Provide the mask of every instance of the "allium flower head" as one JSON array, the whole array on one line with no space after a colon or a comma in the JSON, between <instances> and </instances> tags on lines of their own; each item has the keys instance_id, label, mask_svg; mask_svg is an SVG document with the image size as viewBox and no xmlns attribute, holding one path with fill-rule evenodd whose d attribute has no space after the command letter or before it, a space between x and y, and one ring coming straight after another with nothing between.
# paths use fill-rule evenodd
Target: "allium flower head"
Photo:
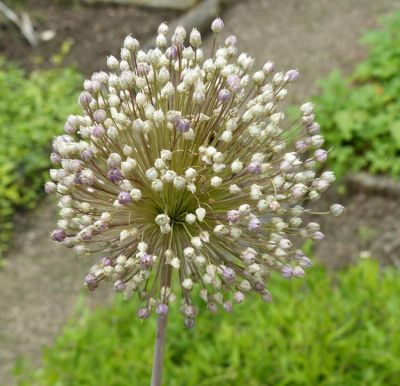
<instances>
[{"instance_id":1,"label":"allium flower head","mask_svg":"<svg viewBox=\"0 0 400 386\"><path fill-rule=\"evenodd\" d=\"M129 36L125 39L120 58L107 57L108 72L94 73L78 99L84 114L68 117L64 134L55 139L50 159L56 167L49 172L53 181L46 184L45 191L59 196L60 221L50 237L84 256L93 255L97 260L84 280L91 291L104 281L113 281L115 290L128 296L137 293L141 303L137 316L145 319L152 312L165 316L173 301L179 296L186 326L191 327L198 312L191 294L196 288L211 312L231 311L235 303L242 303L250 292L256 292L266 301L272 300L268 289L270 272L280 271L283 277L301 277L312 262L295 247L297 239L321 240L323 236L317 223L307 220L310 210L303 207L304 202L317 200L335 179L331 172L317 173L329 153L321 148L323 142L311 102L301 106L299 120L292 126L287 124L279 103L287 96L287 87L298 78L298 71L276 72L273 62L267 62L260 71L252 72L254 59L245 53L238 53L235 36L229 36L207 60L201 48L201 35L196 29L189 34L180 26L168 38L168 27L163 23L158 30L157 47L144 52L136 39ZM216 19L211 27L216 35L224 29L222 19ZM333 215L340 215L344 208L336 204L329 209Z\"/></svg>"}]
</instances>

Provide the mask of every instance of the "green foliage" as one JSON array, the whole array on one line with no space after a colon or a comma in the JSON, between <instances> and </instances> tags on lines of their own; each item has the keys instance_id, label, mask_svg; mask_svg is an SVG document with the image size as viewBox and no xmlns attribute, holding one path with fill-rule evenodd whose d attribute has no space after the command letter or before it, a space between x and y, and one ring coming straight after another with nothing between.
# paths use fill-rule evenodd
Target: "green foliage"
<instances>
[{"instance_id":1,"label":"green foliage","mask_svg":"<svg viewBox=\"0 0 400 386\"><path fill-rule=\"evenodd\" d=\"M334 71L329 77L321 82L322 94L314 98L317 110L317 116L326 137L328 146L333 147L330 157L332 167L339 175L346 172L363 170L373 173L387 173L393 176L399 175L400 171L400 20L400 11L393 15L384 19L382 28L368 32L362 40L371 48L368 57L360 64L349 78L343 77L338 71Z\"/></svg>"},{"instance_id":2,"label":"green foliage","mask_svg":"<svg viewBox=\"0 0 400 386\"><path fill-rule=\"evenodd\" d=\"M61 132L62 125L67 115L77 109L77 87L81 81L81 76L73 69L56 69L31 73L27 76L23 71L0 60L0 208L0 255L4 250L10 237L13 225L12 218L17 208L33 208L42 189L49 163L50 142L55 135Z\"/></svg>"},{"instance_id":3,"label":"green foliage","mask_svg":"<svg viewBox=\"0 0 400 386\"><path fill-rule=\"evenodd\" d=\"M270 305L258 299L250 300L237 307L234 313L211 315L202 309L195 328L189 332L182 327L182 318L174 306L168 329L165 377L165 386L240 386L244 385L253 386L308 386L312 385L333 386L398 386L400 370L400 337L398 333L398 321L400 317L400 288L399 273L393 269L380 271L377 262L369 260L331 277L321 267L315 267L305 279L288 281L275 278L270 285L276 300ZM90 311L81 306L54 346L45 351L42 369L35 372L26 370L23 365L18 371L20 377L19 386L114 386L149 385L155 329L155 317L141 324L135 316L135 302L118 298L112 307Z\"/></svg>"}]
</instances>

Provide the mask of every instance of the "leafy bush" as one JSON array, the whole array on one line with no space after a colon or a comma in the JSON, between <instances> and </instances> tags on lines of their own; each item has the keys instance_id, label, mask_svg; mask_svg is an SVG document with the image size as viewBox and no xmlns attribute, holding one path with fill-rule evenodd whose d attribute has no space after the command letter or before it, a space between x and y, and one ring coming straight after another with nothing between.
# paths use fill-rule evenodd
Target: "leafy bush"
<instances>
[{"instance_id":1,"label":"leafy bush","mask_svg":"<svg viewBox=\"0 0 400 386\"><path fill-rule=\"evenodd\" d=\"M13 225L12 219L16 209L33 207L41 190L49 164L49 158L50 142L54 135L60 132L62 124L68 114L77 109L77 87L81 81L81 76L73 69L55 69L37 72L33 72L29 75L0 59L0 227L0 255L4 250L10 237Z\"/></svg>"},{"instance_id":2,"label":"leafy bush","mask_svg":"<svg viewBox=\"0 0 400 386\"><path fill-rule=\"evenodd\" d=\"M344 77L337 71L333 72L329 77L321 82L322 94L314 98L319 121L324 130L328 144L334 148L331 154L331 166L339 175L349 171L358 171L362 170L374 173L387 173L393 176L399 175L400 170L400 19L400 12L384 19L382 28L368 32L362 40L370 47L369 56L360 64L349 78Z\"/></svg>"},{"instance_id":3,"label":"leafy bush","mask_svg":"<svg viewBox=\"0 0 400 386\"><path fill-rule=\"evenodd\" d=\"M250 386L275 385L307 386L312 385L335 386L397 386L400 372L400 337L398 333L398 321L400 317L400 286L399 273L393 269L380 271L376 262L365 261L332 278L318 266L303 280L294 281L274 280L272 289L276 300L271 304L265 304L258 299L250 300L237 308L233 315L219 314L211 316L203 309L196 326L191 332L182 328L182 319L175 307L170 318L167 340L165 386L246 385ZM18 386L81 386L116 386L147 385L149 381L155 328L155 317L141 324L135 316L135 302L118 299L112 307L98 309L93 312L80 307L75 318L68 324L54 346L45 351L42 370L34 372L18 371L22 378Z\"/></svg>"}]
</instances>

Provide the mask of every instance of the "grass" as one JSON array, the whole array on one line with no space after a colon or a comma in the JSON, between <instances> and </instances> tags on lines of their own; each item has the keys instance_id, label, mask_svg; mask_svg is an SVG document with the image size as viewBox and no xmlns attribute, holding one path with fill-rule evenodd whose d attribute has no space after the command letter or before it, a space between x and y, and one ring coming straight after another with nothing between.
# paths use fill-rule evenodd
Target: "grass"
<instances>
[{"instance_id":1,"label":"grass","mask_svg":"<svg viewBox=\"0 0 400 386\"><path fill-rule=\"evenodd\" d=\"M400 337L398 333L398 321L400 317L400 286L399 273L393 269L380 270L376 262L369 260L332 276L320 267L313 268L306 279L290 281L275 277L270 286L275 298L273 304L266 304L255 298L239 306L233 314L211 315L203 309L193 331L182 329L182 320L175 306L168 328L165 380L165 386L210 386L214 385L239 386L308 386L312 385L335 386L398 386L400 371ZM141 324L135 316L135 302L117 298L113 306L90 311L81 304L54 346L44 352L42 369L31 370L21 362L16 370L20 386L125 386L149 384L155 328L155 317Z\"/></svg>"},{"instance_id":2,"label":"grass","mask_svg":"<svg viewBox=\"0 0 400 386\"><path fill-rule=\"evenodd\" d=\"M34 208L43 190L43 185L48 176L48 170L50 165L49 156L51 145L51 141L55 135L62 133L62 128L68 114L76 112L78 107L77 103L78 87L82 80L81 76L76 70L69 68L56 68L49 70L35 71L29 74L0 58L0 208L0 257L6 250L13 231L13 217L17 210Z\"/></svg>"}]
</instances>

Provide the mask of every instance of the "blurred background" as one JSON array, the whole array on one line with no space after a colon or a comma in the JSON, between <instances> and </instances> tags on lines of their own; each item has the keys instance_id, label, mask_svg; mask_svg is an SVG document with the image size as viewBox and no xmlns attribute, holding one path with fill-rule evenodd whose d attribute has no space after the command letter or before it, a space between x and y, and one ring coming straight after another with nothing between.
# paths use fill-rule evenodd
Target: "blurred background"
<instances>
[{"instance_id":1,"label":"blurred background","mask_svg":"<svg viewBox=\"0 0 400 386\"><path fill-rule=\"evenodd\" d=\"M337 185L319 205L324 208L335 199L347 207L346 216L322 219L326 239L320 244L303 246L314 259L315 266L302 281L273 280L270 287L275 299L272 304L261 304L258 299L246 302L232 314L209 317L206 311L200 313L195 330L185 331L178 309L172 314L168 335L165 386L202 385L255 385L398 386L400 377L400 337L398 331L400 316L400 236L400 3L396 0L4 0L0 5L0 385L103 386L147 385L150 374L155 326L154 319L141 324L135 315L135 302L113 297L108 287L88 295L82 288L82 281L90 261L79 260L50 241L49 234L56 222L56 203L43 195L42 188L50 165L48 157L52 138L61 133L66 115L78 111L77 98L84 79L94 71L105 69L106 54L118 55L124 37L130 33L147 46L151 45L159 24L196 26L205 31L216 14L225 21L224 35L237 34L240 49L256 57L257 66L272 59L279 69L299 68L301 77L291 91L290 106L311 100L317 105L317 116L331 150L329 167L337 173ZM210 47L211 36L204 34L205 47Z\"/></svg>"}]
</instances>

